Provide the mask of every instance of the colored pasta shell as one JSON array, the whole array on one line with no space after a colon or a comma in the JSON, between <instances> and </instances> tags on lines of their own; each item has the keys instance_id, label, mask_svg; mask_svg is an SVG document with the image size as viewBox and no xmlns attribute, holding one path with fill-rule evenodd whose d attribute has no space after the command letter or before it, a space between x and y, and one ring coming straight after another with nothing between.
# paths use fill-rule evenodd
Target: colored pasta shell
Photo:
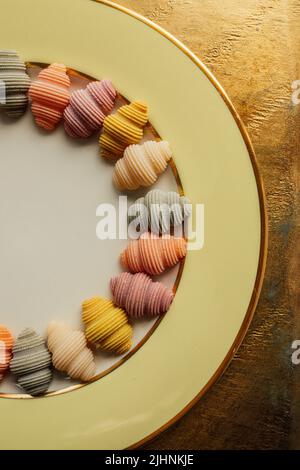
<instances>
[{"instance_id":1,"label":"colored pasta shell","mask_svg":"<svg viewBox=\"0 0 300 470\"><path fill-rule=\"evenodd\" d=\"M144 103L139 101L135 101L127 105L125 105L119 108L115 114L110 115L105 118L103 126L103 132L99 140L103 157L114 160L121 157L125 149L128 145L137 143L143 138L143 129L148 119L148 106Z\"/></svg>"},{"instance_id":2,"label":"colored pasta shell","mask_svg":"<svg viewBox=\"0 0 300 470\"><path fill-rule=\"evenodd\" d=\"M116 91L110 80L103 80L89 83L86 88L74 91L71 96L70 103L64 112L64 126L66 131L71 137L78 138L86 138L93 134L94 131L101 128L106 115L112 111L116 97Z\"/></svg>"},{"instance_id":3,"label":"colored pasta shell","mask_svg":"<svg viewBox=\"0 0 300 470\"><path fill-rule=\"evenodd\" d=\"M123 354L131 348L132 342L132 328L128 321L127 316L123 309L114 306L113 301L99 297L94 297L83 302L82 309L82 318L86 328L85 333L89 342L95 344L101 349L118 354Z\"/></svg>"},{"instance_id":4,"label":"colored pasta shell","mask_svg":"<svg viewBox=\"0 0 300 470\"><path fill-rule=\"evenodd\" d=\"M31 109L37 125L48 131L52 131L57 125L62 118L64 109L68 105L70 96L69 94L70 80L67 74L66 67L64 64L53 63L38 74L36 81L31 84L29 91L29 95L32 101Z\"/></svg>"},{"instance_id":5,"label":"colored pasta shell","mask_svg":"<svg viewBox=\"0 0 300 470\"><path fill-rule=\"evenodd\" d=\"M154 184L160 174L164 172L167 166L168 161L173 157L170 148L169 143L165 141L155 142L157 141L148 141L140 145L131 145L127 147L122 158L116 162L113 177L113 181L118 190L134 190L142 186L146 187Z\"/></svg>"},{"instance_id":6,"label":"colored pasta shell","mask_svg":"<svg viewBox=\"0 0 300 470\"><path fill-rule=\"evenodd\" d=\"M174 296L172 292L161 283L152 281L150 277L143 273L132 274L128 273L123 273L118 276L111 279L110 284L111 289L114 299L114 303L118 306L125 309L129 316L136 318L144 316L153 317L165 313L169 308Z\"/></svg>"},{"instance_id":7,"label":"colored pasta shell","mask_svg":"<svg viewBox=\"0 0 300 470\"><path fill-rule=\"evenodd\" d=\"M94 376L96 368L92 351L86 346L86 339L84 333L81 331L72 329L62 323L52 322L48 327L48 347L52 354L52 362L54 367L58 370L67 373L71 378L86 381L90 380Z\"/></svg>"},{"instance_id":8,"label":"colored pasta shell","mask_svg":"<svg viewBox=\"0 0 300 470\"><path fill-rule=\"evenodd\" d=\"M155 189L148 192L145 197L142 197L136 200L128 209L128 216L129 222L138 217L139 218L140 232L150 231L157 234L162 233L169 233L171 227L180 227L185 219L191 215L191 205L189 200L186 196L181 196L177 193L173 191L163 191L159 189Z\"/></svg>"},{"instance_id":9,"label":"colored pasta shell","mask_svg":"<svg viewBox=\"0 0 300 470\"><path fill-rule=\"evenodd\" d=\"M16 341L13 351L13 358L10 365L11 372L17 377L17 382L25 391L27 393L34 396L42 394L48 390L52 377L52 372L50 368L51 362L51 356L46 346L44 339L36 333L33 329L27 328L21 332Z\"/></svg>"},{"instance_id":10,"label":"colored pasta shell","mask_svg":"<svg viewBox=\"0 0 300 470\"><path fill-rule=\"evenodd\" d=\"M18 55L15 51L5 50L0 50L0 109L3 109L9 117L18 118L25 113L28 102L28 91L30 84L30 79L26 72L26 67L23 61L21 61Z\"/></svg>"},{"instance_id":11,"label":"colored pasta shell","mask_svg":"<svg viewBox=\"0 0 300 470\"><path fill-rule=\"evenodd\" d=\"M3 378L9 366L12 357L13 337L10 331L4 326L0 325L0 383Z\"/></svg>"},{"instance_id":12,"label":"colored pasta shell","mask_svg":"<svg viewBox=\"0 0 300 470\"><path fill-rule=\"evenodd\" d=\"M164 237L160 237L154 234L147 232L141 236L139 240L131 241L128 246L121 255L121 261L124 267L134 273L141 272L145 272L151 275L159 275L167 269L177 264L186 254L186 241L182 238L176 238L172 236Z\"/></svg>"}]
</instances>

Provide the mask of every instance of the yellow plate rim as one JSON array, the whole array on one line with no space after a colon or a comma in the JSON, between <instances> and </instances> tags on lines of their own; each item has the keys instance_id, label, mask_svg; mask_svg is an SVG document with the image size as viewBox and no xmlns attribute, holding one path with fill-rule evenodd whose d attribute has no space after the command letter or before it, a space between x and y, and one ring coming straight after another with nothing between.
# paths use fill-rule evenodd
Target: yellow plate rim
<instances>
[{"instance_id":1,"label":"yellow plate rim","mask_svg":"<svg viewBox=\"0 0 300 470\"><path fill-rule=\"evenodd\" d=\"M235 120L241 133L247 148L254 173L259 196L261 227L261 236L259 260L254 288L251 298L244 320L232 346L221 364L204 388L177 414L169 421L153 432L139 441L128 447L128 449L136 449L152 440L165 431L187 413L203 396L209 389L221 376L226 370L242 342L247 332L255 312L261 291L265 272L267 256L268 242L268 221L266 205L266 197L263 182L258 167L257 158L247 130L230 98L222 86L212 73L196 55L180 41L174 36L159 25L138 13L126 7L107 0L88 0L90 1L104 4L123 12L133 17L149 26L161 34L188 56L207 77L220 94Z\"/></svg>"}]
</instances>

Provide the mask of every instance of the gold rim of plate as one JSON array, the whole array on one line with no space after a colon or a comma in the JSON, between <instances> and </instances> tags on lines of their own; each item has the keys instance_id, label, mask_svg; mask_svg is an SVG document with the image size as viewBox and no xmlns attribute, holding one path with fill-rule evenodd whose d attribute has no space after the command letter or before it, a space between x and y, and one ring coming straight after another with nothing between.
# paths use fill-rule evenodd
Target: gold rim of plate
<instances>
[{"instance_id":1,"label":"gold rim of plate","mask_svg":"<svg viewBox=\"0 0 300 470\"><path fill-rule=\"evenodd\" d=\"M157 436L168 428L189 411L192 407L208 390L224 372L227 368L245 336L254 314L258 301L262 286L266 264L268 239L268 227L267 220L266 199L262 180L259 172L254 150L247 131L230 99L223 88L214 76L202 62L183 44L171 34L150 20L131 10L108 0L87 0L90 2L102 4L117 10L126 14L145 24L163 36L180 50L201 70L218 92L222 98L234 119L240 131L247 149L255 178L259 201L260 217L260 238L259 257L254 286L250 301L241 326L230 348L225 357L213 375L203 388L178 413L162 425L142 439L127 447L129 449L134 449L144 444ZM161 320L160 318L141 342L126 356L113 366L112 371L120 365L124 363L130 357L143 345L152 334L157 327ZM49 397L62 394L84 386L87 384L80 384L55 392L50 392L47 396ZM12 394L0 394L0 397L21 398L28 398L28 395L18 395L17 397ZM183 269L182 263L175 285L175 290L178 285ZM101 377L108 374L111 370L109 369L91 381L97 380Z\"/></svg>"}]
</instances>

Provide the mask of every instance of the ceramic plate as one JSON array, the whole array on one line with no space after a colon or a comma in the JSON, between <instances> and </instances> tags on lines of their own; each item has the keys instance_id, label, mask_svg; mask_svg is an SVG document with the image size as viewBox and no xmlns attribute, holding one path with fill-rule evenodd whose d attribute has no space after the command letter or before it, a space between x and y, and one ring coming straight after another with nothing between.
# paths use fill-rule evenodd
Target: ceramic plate
<instances>
[{"instance_id":1,"label":"ceramic plate","mask_svg":"<svg viewBox=\"0 0 300 470\"><path fill-rule=\"evenodd\" d=\"M225 369L245 334L257 303L264 271L266 247L266 224L263 192L251 144L237 115L221 87L195 56L173 37L148 20L114 4L89 0L1 0L0 48L17 50L29 66L30 74L34 76L42 65L62 61L71 71L73 88L82 86L88 77L111 79L124 99L143 99L149 104L150 114L147 135L158 135L170 142L174 153L174 162L156 184L158 188L181 190L196 204L204 208L203 240L189 251L185 264L170 271L162 281L177 288L175 299L168 313L161 321L141 322L135 325L134 348L130 353L119 359L97 354L97 377L83 387L57 374L47 396L33 399L19 393L11 379L6 379L0 387L0 411L2 428L0 448L117 449L135 446L160 432L181 416L199 398ZM62 127L48 136L37 130L29 112L16 123L0 120L1 173L2 177L0 215L2 223L0 242L1 264L0 322L10 326L16 335L22 327L33 326L42 334L50 320L61 319L75 326L80 325L80 305L82 300L94 295L109 295L108 283L111 276L120 271L118 257L127 240L99 240L96 236L96 207L102 203L118 204L119 198L111 183L112 167L99 159L96 137L82 143L75 142L65 136ZM141 194L135 193L129 196L129 203Z\"/></svg>"}]
</instances>

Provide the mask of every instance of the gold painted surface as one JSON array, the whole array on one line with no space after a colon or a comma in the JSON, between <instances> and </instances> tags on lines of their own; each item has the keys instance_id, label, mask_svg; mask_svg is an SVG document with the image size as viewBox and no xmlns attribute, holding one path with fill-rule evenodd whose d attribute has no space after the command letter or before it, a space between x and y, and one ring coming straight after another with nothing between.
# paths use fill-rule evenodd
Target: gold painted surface
<instances>
[{"instance_id":1,"label":"gold painted surface","mask_svg":"<svg viewBox=\"0 0 300 470\"><path fill-rule=\"evenodd\" d=\"M203 448L207 449L300 448L300 366L294 366L291 361L291 342L300 338L299 297L299 247L297 252L296 238L299 234L299 223L297 219L297 195L299 168L300 138L300 105L293 105L291 99L291 83L300 79L300 0L222 0L120 0L116 2L140 13L159 24L173 34L191 49L210 69L226 90L243 120L252 140L265 186L269 213L269 250L266 276L263 291L254 319L244 342L228 370L219 381L193 409L174 426L144 448L153 449Z\"/></svg>"}]
</instances>

